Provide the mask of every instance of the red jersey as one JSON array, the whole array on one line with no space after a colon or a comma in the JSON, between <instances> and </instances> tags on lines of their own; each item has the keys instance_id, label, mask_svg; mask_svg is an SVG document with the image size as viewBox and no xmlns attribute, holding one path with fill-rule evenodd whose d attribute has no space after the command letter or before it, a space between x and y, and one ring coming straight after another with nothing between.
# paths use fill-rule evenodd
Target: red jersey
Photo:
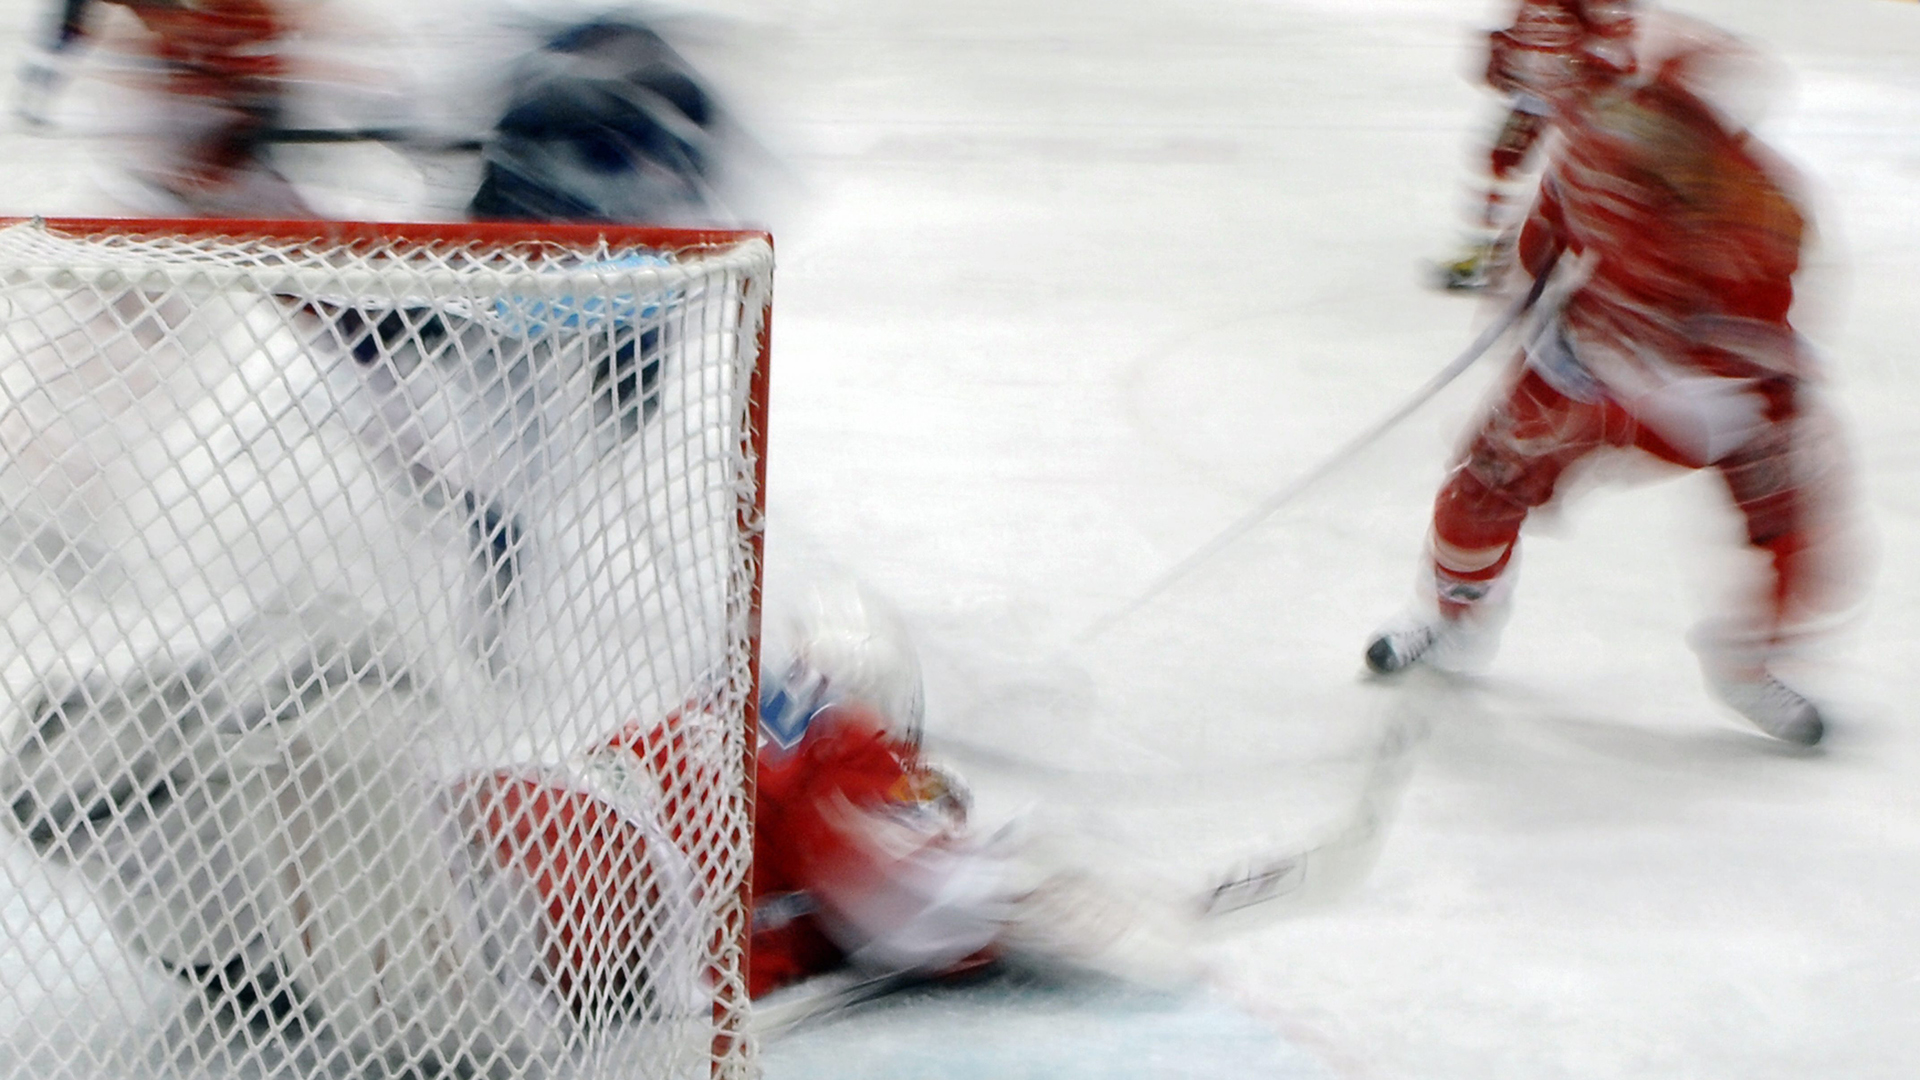
<instances>
[{"instance_id":1,"label":"red jersey","mask_svg":"<svg viewBox=\"0 0 1920 1080\"><path fill-rule=\"evenodd\" d=\"M1587 275L1565 302L1561 320L1580 360L1603 383L1625 392L1687 372L1743 376L1767 375L1792 362L1792 350L1748 346L1790 338L1787 317L1806 223L1777 162L1746 133L1729 129L1720 116L1683 86L1670 67L1642 85L1627 83L1558 105L1557 118L1565 143L1549 167L1520 241L1520 258L1534 274L1564 251Z\"/></svg>"},{"instance_id":2,"label":"red jersey","mask_svg":"<svg viewBox=\"0 0 1920 1080\"><path fill-rule=\"evenodd\" d=\"M280 43L286 32L283 21L267 0L71 0L63 14L56 50L86 35L87 8L94 2L114 3L129 10L153 36L152 53L165 67L170 89L176 93L217 99L260 92L253 84L281 77L286 71Z\"/></svg>"},{"instance_id":3,"label":"red jersey","mask_svg":"<svg viewBox=\"0 0 1920 1080\"><path fill-rule=\"evenodd\" d=\"M753 997L840 966L856 954L884 968L949 971L982 958L999 926L997 869L967 844L943 774L924 765L916 748L889 735L880 715L859 704L832 704L814 711L782 740L764 739L756 759L749 991ZM642 983L651 941L643 934L610 939L606 928L644 925L637 913L672 902L668 890L725 888L703 855L743 841L745 822L719 823L684 812L675 792L699 785L711 790L721 782L713 757L691 752L678 716L655 726L632 725L583 759L583 774L604 786L639 782L658 788L659 795L629 801L658 804L658 817L644 820L593 795L595 783L544 770L504 770L466 782L455 797L471 844L495 868L529 882L545 914L543 978L579 1016L589 1016Z\"/></svg>"},{"instance_id":4,"label":"red jersey","mask_svg":"<svg viewBox=\"0 0 1920 1080\"><path fill-rule=\"evenodd\" d=\"M953 810L943 804L945 779L925 767L916 749L889 736L880 717L861 705L830 705L813 716L801 741L789 749L769 740L762 744L757 770L750 989L753 997L840 965L846 950L871 933L886 933L893 927L866 925L868 901L891 892L903 876L916 876L926 854L954 849L962 840Z\"/></svg>"}]
</instances>

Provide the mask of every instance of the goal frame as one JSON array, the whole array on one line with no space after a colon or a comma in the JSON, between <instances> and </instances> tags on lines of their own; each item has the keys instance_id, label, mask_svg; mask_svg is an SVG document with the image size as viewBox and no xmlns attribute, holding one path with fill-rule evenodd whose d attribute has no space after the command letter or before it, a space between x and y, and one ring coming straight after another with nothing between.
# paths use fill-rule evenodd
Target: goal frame
<instances>
[{"instance_id":1,"label":"goal frame","mask_svg":"<svg viewBox=\"0 0 1920 1080\"><path fill-rule=\"evenodd\" d=\"M0 215L0 228L30 223L70 240L167 236L239 241L254 240L347 248L413 244L476 249L638 247L676 255L719 253L743 243L760 242L773 252L773 235L766 230L500 221L419 222L157 217L142 218ZM774 286L771 268L758 297L741 296L739 302L760 304L747 383L744 422L737 447L749 464L753 486L752 501L737 503L734 522L751 558L750 585L744 598L749 671L741 718L743 758L741 765L744 836L740 837L742 870L734 912L743 925L728 928L737 943L741 976L738 992L745 998L746 972L751 960L752 866L755 813L756 748L760 706L769 402ZM713 1004L716 1023L712 1043L713 1076L757 1076L749 1001L728 1002L722 986ZM744 1072L726 1066L729 1061L747 1063Z\"/></svg>"}]
</instances>

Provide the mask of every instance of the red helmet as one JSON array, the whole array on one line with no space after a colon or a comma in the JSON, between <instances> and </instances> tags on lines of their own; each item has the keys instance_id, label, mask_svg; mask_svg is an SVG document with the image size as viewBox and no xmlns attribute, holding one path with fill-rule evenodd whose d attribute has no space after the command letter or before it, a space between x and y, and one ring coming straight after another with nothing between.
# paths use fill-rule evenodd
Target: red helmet
<instances>
[{"instance_id":1,"label":"red helmet","mask_svg":"<svg viewBox=\"0 0 1920 1080\"><path fill-rule=\"evenodd\" d=\"M1493 34L1487 81L1500 90L1529 92L1549 101L1572 94L1583 95L1633 73L1636 67L1634 45L1637 29L1634 0L1527 0L1520 5L1511 27Z\"/></svg>"}]
</instances>

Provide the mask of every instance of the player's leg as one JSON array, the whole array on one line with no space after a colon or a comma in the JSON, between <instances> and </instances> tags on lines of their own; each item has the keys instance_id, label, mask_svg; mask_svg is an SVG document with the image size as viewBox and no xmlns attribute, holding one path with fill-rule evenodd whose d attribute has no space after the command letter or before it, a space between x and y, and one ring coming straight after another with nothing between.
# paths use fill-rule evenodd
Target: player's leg
<instances>
[{"instance_id":1,"label":"player's leg","mask_svg":"<svg viewBox=\"0 0 1920 1080\"><path fill-rule=\"evenodd\" d=\"M1786 741L1812 745L1823 737L1826 723L1819 707L1780 679L1775 669L1817 625L1845 607L1857 593L1858 574L1850 573L1846 556L1846 507L1839 505L1850 488L1843 455L1822 413L1802 414L1798 400L1757 437L1714 465L1743 520L1746 544L1759 555L1763 569L1746 614L1703 625L1692 638L1708 684L1724 701L1762 730ZM1788 388L1771 396L1805 396Z\"/></svg>"},{"instance_id":2,"label":"player's leg","mask_svg":"<svg viewBox=\"0 0 1920 1080\"><path fill-rule=\"evenodd\" d=\"M266 139L279 124L279 87L257 79L209 86L206 79L173 78L162 84L156 105L164 118L165 136L148 146L128 167L129 179L145 189L132 197L163 212L202 216L281 218L306 218L314 215L295 187L267 161Z\"/></svg>"},{"instance_id":3,"label":"player's leg","mask_svg":"<svg viewBox=\"0 0 1920 1080\"><path fill-rule=\"evenodd\" d=\"M48 862L77 869L124 948L205 992L207 1014L255 1039L330 1030L356 1062L432 1053L448 1060L514 1035L500 1030L517 983L475 940L510 941L512 928L471 907L441 844L444 815L437 783L417 764L415 740L436 722L438 704L416 684L387 642L347 604L329 612L316 605L291 614L254 617L187 661L158 657L124 677L95 676L74 691L0 723L25 729L0 777L13 825Z\"/></svg>"},{"instance_id":4,"label":"player's leg","mask_svg":"<svg viewBox=\"0 0 1920 1080\"><path fill-rule=\"evenodd\" d=\"M1562 474L1572 463L1609 443L1609 420L1614 411L1609 402L1580 402L1554 389L1536 372L1528 368L1486 414L1436 497L1421 597L1415 607L1383 627L1370 641L1365 658L1370 670L1388 675L1420 660L1444 667L1471 667L1490 656L1504 621L1518 536L1529 512L1551 499Z\"/></svg>"},{"instance_id":5,"label":"player's leg","mask_svg":"<svg viewBox=\"0 0 1920 1080\"><path fill-rule=\"evenodd\" d=\"M1849 591L1837 552L1846 516L1837 504L1848 490L1844 457L1817 399L1801 380L1769 369L1703 353L1693 359L1699 369L1723 368L1728 373L1681 378L1642 394L1633 404L1633 445L1662 459L1692 468L1710 468L1720 476L1744 522L1746 544L1759 556L1760 574L1739 613L1705 623L1691 637L1708 685L1724 702L1768 734L1808 746L1821 740L1826 725L1818 707L1780 679L1774 669L1813 624L1843 606Z\"/></svg>"},{"instance_id":6,"label":"player's leg","mask_svg":"<svg viewBox=\"0 0 1920 1080\"><path fill-rule=\"evenodd\" d=\"M521 923L508 920L489 929L491 952L517 959L511 977L540 987L579 1023L589 1026L698 1013L712 975L707 959L717 927L706 912L720 894L738 891L739 882L726 876L720 853L740 841L740 823L715 804L729 783L728 749L717 717L691 706L655 725L634 723L562 767L521 766L472 777L458 785L453 801L472 866L474 886L490 910L531 914Z\"/></svg>"},{"instance_id":7,"label":"player's leg","mask_svg":"<svg viewBox=\"0 0 1920 1080\"><path fill-rule=\"evenodd\" d=\"M51 693L0 719L8 741L5 765L0 768L0 798L10 811L5 820L48 864L77 869L116 938L133 955L205 991L208 1012L226 1024L245 1025L260 1033L303 1025L307 1002L269 940L268 923L244 882L255 854L236 843L233 822L242 815L230 779L218 767L216 708L209 708L219 671L209 657L177 667L158 660L117 680L97 671L65 693Z\"/></svg>"}]
</instances>

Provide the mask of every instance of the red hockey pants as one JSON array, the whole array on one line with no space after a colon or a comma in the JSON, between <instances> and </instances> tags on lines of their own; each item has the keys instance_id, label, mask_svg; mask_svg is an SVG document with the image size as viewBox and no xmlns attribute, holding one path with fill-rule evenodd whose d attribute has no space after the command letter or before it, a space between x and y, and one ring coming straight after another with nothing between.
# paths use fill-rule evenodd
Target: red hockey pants
<instances>
[{"instance_id":1,"label":"red hockey pants","mask_svg":"<svg viewBox=\"0 0 1920 1080\"><path fill-rule=\"evenodd\" d=\"M1521 528L1529 512L1549 501L1567 468L1605 448L1636 448L1668 462L1691 468L1711 467L1720 475L1744 520L1747 542L1767 555L1772 577L1766 592L1767 632L1777 631L1789 618L1813 604L1817 573L1809 571L1808 499L1796 476L1794 384L1786 380L1759 387L1766 397L1768 426L1748 443L1716 463L1692 461L1644 425L1624 405L1605 397L1593 402L1570 399L1529 368L1485 414L1436 499L1430 544L1441 612L1454 618L1483 597L1509 563Z\"/></svg>"}]
</instances>

